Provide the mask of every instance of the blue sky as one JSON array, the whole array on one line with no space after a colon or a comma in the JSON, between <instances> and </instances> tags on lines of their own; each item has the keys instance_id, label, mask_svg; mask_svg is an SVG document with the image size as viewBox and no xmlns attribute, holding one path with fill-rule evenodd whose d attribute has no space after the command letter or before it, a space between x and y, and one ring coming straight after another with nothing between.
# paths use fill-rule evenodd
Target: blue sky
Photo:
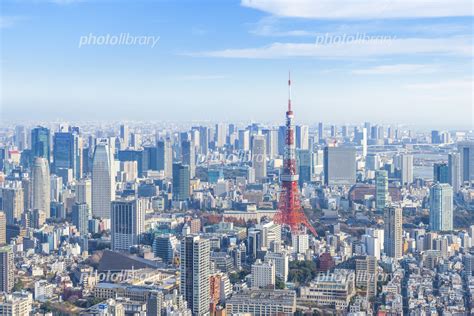
<instances>
[{"instance_id":1,"label":"blue sky","mask_svg":"<svg viewBox=\"0 0 474 316\"><path fill-rule=\"evenodd\" d=\"M286 85L288 68L292 70L293 96L297 121L308 123L319 122L349 123L367 121L435 127L468 128L472 126L473 78L473 4L468 0L435 1L427 0L326 0L161 1L141 0L130 1L89 0L2 0L1 5L1 116L8 120L38 119L171 120L278 121L282 119L287 96ZM78 47L83 37L117 36L121 34L159 38L157 45L90 45ZM340 42L343 37L365 36L366 40ZM382 35L385 40L375 40Z\"/></svg>"}]
</instances>

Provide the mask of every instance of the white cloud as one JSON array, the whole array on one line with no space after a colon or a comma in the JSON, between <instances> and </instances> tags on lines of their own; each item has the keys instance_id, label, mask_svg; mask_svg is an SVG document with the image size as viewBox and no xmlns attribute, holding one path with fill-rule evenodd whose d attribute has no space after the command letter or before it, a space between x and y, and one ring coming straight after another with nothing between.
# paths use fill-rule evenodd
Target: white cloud
<instances>
[{"instance_id":1,"label":"white cloud","mask_svg":"<svg viewBox=\"0 0 474 316\"><path fill-rule=\"evenodd\" d=\"M459 37L430 39L422 38L413 38L381 40L353 41L337 42L334 40L328 44L304 43L281 43L277 42L267 46L254 48L246 48L228 49L213 51L208 51L186 54L191 56L206 57L235 58L264 59L271 59L297 57L322 58L358 58L403 55L412 55L416 54L425 55L440 55L461 56L472 57L472 38L463 36Z\"/></svg>"},{"instance_id":2,"label":"white cloud","mask_svg":"<svg viewBox=\"0 0 474 316\"><path fill-rule=\"evenodd\" d=\"M241 5L251 8L257 9L277 16L286 17L317 18L325 19L352 18L360 19L369 18L396 18L421 17L473 16L473 10L472 0L368 0L242 0Z\"/></svg>"},{"instance_id":3,"label":"white cloud","mask_svg":"<svg viewBox=\"0 0 474 316\"><path fill-rule=\"evenodd\" d=\"M284 31L279 28L280 19L274 16L266 16L258 21L250 32L252 34L262 36L307 36L314 35L316 32L310 32L306 30L300 30L302 29Z\"/></svg>"},{"instance_id":4,"label":"white cloud","mask_svg":"<svg viewBox=\"0 0 474 316\"><path fill-rule=\"evenodd\" d=\"M439 65L415 64L394 64L392 65L381 65L369 68L363 69L356 69L351 72L359 75L385 75L408 74L426 74L433 73L439 70Z\"/></svg>"},{"instance_id":5,"label":"white cloud","mask_svg":"<svg viewBox=\"0 0 474 316\"><path fill-rule=\"evenodd\" d=\"M0 29L3 29L12 27L16 25L20 20L24 19L23 17L15 16L0 16Z\"/></svg>"}]
</instances>

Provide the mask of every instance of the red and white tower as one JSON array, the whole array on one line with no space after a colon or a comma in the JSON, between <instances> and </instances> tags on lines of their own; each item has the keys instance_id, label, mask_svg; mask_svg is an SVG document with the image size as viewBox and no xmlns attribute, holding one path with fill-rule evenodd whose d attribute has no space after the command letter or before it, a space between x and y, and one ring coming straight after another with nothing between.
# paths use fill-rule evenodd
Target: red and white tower
<instances>
[{"instance_id":1,"label":"red and white tower","mask_svg":"<svg viewBox=\"0 0 474 316\"><path fill-rule=\"evenodd\" d=\"M286 124L285 147L283 167L283 172L281 176L281 186L282 190L280 194L279 205L279 210L274 220L279 224L288 226L291 232L297 234L301 232L304 225L314 236L317 236L316 230L312 226L301 208L299 188L298 187L298 181L299 177L296 168L296 161L295 134L293 121L294 115L292 110L291 97L291 79L289 74L288 85L288 109L286 113Z\"/></svg>"}]
</instances>

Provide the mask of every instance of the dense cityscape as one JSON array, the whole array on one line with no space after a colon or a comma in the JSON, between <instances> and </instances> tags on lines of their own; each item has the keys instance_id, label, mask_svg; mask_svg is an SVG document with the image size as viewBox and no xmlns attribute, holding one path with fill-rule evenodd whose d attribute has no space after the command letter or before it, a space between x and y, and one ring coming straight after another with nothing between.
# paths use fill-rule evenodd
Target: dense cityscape
<instances>
[{"instance_id":1,"label":"dense cityscape","mask_svg":"<svg viewBox=\"0 0 474 316\"><path fill-rule=\"evenodd\" d=\"M474 316L474 0L9 0L0 0L0 316Z\"/></svg>"},{"instance_id":2,"label":"dense cityscape","mask_svg":"<svg viewBox=\"0 0 474 316\"><path fill-rule=\"evenodd\" d=\"M191 125L127 122L106 124L86 123L49 123L26 125L7 124L0 131L1 208L0 219L0 315L301 315L328 314L349 315L470 315L474 290L474 202L474 134L460 130L418 131L402 126L371 123L336 125L320 123L309 125L298 125L297 106L291 104L291 83L288 79L288 106L282 106L282 124L271 125L222 122Z\"/></svg>"}]
</instances>

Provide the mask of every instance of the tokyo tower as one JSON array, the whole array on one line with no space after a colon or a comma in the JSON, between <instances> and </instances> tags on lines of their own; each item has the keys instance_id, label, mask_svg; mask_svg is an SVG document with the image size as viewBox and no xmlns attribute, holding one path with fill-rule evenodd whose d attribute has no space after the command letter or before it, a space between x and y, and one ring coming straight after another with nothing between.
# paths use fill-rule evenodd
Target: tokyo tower
<instances>
[{"instance_id":1,"label":"tokyo tower","mask_svg":"<svg viewBox=\"0 0 474 316\"><path fill-rule=\"evenodd\" d=\"M293 234L300 234L304 225L314 236L317 236L316 231L309 222L301 207L298 183L299 176L296 170L296 157L294 125L293 122L294 114L292 110L291 97L291 79L289 74L288 83L288 109L286 113L286 124L285 147L283 167L283 172L281 176L281 186L282 190L280 194L278 212L275 216L275 221L280 224L288 226Z\"/></svg>"}]
</instances>

